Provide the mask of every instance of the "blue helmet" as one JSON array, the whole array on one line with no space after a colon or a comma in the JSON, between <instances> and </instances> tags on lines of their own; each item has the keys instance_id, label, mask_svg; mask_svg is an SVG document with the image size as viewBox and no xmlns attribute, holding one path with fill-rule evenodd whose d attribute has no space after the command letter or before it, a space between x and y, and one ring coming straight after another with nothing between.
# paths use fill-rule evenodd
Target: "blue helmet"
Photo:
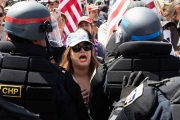
<instances>
[{"instance_id":1,"label":"blue helmet","mask_svg":"<svg viewBox=\"0 0 180 120\"><path fill-rule=\"evenodd\" d=\"M153 11L148 8L144 7L136 7L127 11L124 15L120 24L120 28L122 32L122 38L123 42L134 41L159 41L163 40L162 27L160 21L158 17Z\"/></svg>"}]
</instances>

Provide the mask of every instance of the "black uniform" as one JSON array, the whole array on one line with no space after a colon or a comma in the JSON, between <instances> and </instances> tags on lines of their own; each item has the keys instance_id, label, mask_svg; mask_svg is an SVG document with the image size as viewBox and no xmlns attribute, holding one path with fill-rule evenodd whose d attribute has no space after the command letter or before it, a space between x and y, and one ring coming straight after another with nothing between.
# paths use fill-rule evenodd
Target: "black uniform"
<instances>
[{"instance_id":1,"label":"black uniform","mask_svg":"<svg viewBox=\"0 0 180 120\"><path fill-rule=\"evenodd\" d=\"M36 114L39 114L43 120L54 120L58 119L67 120L84 120L88 119L88 115L84 105L79 86L73 81L72 77L66 73L66 76L59 67L56 67L52 64L51 64L47 58L47 54L46 49L38 45L16 42L4 41L0 43L0 50L2 54L0 61L1 61L0 71L0 80L2 93L4 98L9 101L17 104L23 106L30 111Z\"/></svg>"},{"instance_id":2,"label":"black uniform","mask_svg":"<svg viewBox=\"0 0 180 120\"><path fill-rule=\"evenodd\" d=\"M15 104L8 102L4 100L3 99L1 95L0 96L0 119L3 120L16 120L14 119L19 120L41 120L37 115L32 113L25 109L21 106L19 106Z\"/></svg>"},{"instance_id":3,"label":"black uniform","mask_svg":"<svg viewBox=\"0 0 180 120\"><path fill-rule=\"evenodd\" d=\"M179 76L177 77L173 77L169 79L165 79L161 81L154 81L150 80L144 82L139 86L130 94L125 102L125 105L121 112L117 116L116 120L179 120L180 115L179 114L180 107L179 104L180 102L179 98L180 90L179 92L180 86L180 80L179 82L180 77ZM130 96L135 96L133 97ZM130 98L132 99L127 99Z\"/></svg>"}]
</instances>

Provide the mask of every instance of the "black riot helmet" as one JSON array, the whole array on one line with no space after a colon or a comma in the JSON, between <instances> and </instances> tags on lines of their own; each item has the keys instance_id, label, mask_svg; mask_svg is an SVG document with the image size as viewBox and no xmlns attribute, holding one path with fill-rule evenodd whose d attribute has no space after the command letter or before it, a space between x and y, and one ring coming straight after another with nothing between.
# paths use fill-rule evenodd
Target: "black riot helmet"
<instances>
[{"instance_id":1,"label":"black riot helmet","mask_svg":"<svg viewBox=\"0 0 180 120\"><path fill-rule=\"evenodd\" d=\"M5 31L13 35L30 40L41 40L45 38L47 34L47 32L51 32L52 31L52 27L50 23L51 21L50 13L47 8L43 5L35 1L21 1L23 2L18 2L12 5L8 11L6 15L5 22Z\"/></svg>"},{"instance_id":2,"label":"black riot helmet","mask_svg":"<svg viewBox=\"0 0 180 120\"><path fill-rule=\"evenodd\" d=\"M142 7L136 7L127 11L124 15L120 24L120 31L122 32L121 37L123 42L134 41L159 41L163 40L162 28L161 25L160 21L158 17L153 11L148 8Z\"/></svg>"}]
</instances>

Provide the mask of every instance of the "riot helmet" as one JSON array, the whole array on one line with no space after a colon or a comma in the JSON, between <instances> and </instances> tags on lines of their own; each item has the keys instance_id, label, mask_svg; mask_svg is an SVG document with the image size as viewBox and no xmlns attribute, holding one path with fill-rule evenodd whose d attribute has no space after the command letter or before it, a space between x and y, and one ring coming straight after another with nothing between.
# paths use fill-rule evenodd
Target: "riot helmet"
<instances>
[{"instance_id":1,"label":"riot helmet","mask_svg":"<svg viewBox=\"0 0 180 120\"><path fill-rule=\"evenodd\" d=\"M23 38L30 40L40 40L45 38L46 36L46 29L43 29L44 22L45 23L47 23L47 21L51 22L50 14L46 7L39 3L35 1L25 1L21 2L18 2L11 6L6 15L5 22L5 31L9 33L17 36ZM49 30L49 32L51 31L53 30ZM50 28L50 23L49 26Z\"/></svg>"},{"instance_id":2,"label":"riot helmet","mask_svg":"<svg viewBox=\"0 0 180 120\"><path fill-rule=\"evenodd\" d=\"M162 28L161 25L160 21L158 17L153 11L148 8L144 7L136 7L127 11L124 15L120 24L120 26L119 28L121 32L121 38L122 42L135 41L159 41L163 40Z\"/></svg>"},{"instance_id":3,"label":"riot helmet","mask_svg":"<svg viewBox=\"0 0 180 120\"><path fill-rule=\"evenodd\" d=\"M43 5L35 1L21 1L23 2L18 2L12 5L8 11L6 15L5 22L5 26L4 28L6 32L19 37L29 40L41 40L47 38L48 38L49 33L53 32L53 28L57 27L59 25L55 24L52 24L52 21L50 13L47 8ZM57 26L52 26L55 25ZM60 40L59 38L58 40Z\"/></svg>"}]
</instances>

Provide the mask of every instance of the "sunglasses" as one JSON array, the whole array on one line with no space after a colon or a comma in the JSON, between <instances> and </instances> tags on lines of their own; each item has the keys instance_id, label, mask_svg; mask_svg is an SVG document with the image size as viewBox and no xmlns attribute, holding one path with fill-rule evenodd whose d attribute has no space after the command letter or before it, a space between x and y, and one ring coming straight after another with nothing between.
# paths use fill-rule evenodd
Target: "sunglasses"
<instances>
[{"instance_id":1,"label":"sunglasses","mask_svg":"<svg viewBox=\"0 0 180 120\"><path fill-rule=\"evenodd\" d=\"M4 13L0 13L0 17L3 17L4 15Z\"/></svg>"},{"instance_id":2,"label":"sunglasses","mask_svg":"<svg viewBox=\"0 0 180 120\"><path fill-rule=\"evenodd\" d=\"M83 44L81 47L79 44L77 45L76 45L73 47L72 48L73 51L76 52L76 53L81 51L81 49L82 47L85 51L89 51L92 50L92 45L90 44Z\"/></svg>"}]
</instances>

